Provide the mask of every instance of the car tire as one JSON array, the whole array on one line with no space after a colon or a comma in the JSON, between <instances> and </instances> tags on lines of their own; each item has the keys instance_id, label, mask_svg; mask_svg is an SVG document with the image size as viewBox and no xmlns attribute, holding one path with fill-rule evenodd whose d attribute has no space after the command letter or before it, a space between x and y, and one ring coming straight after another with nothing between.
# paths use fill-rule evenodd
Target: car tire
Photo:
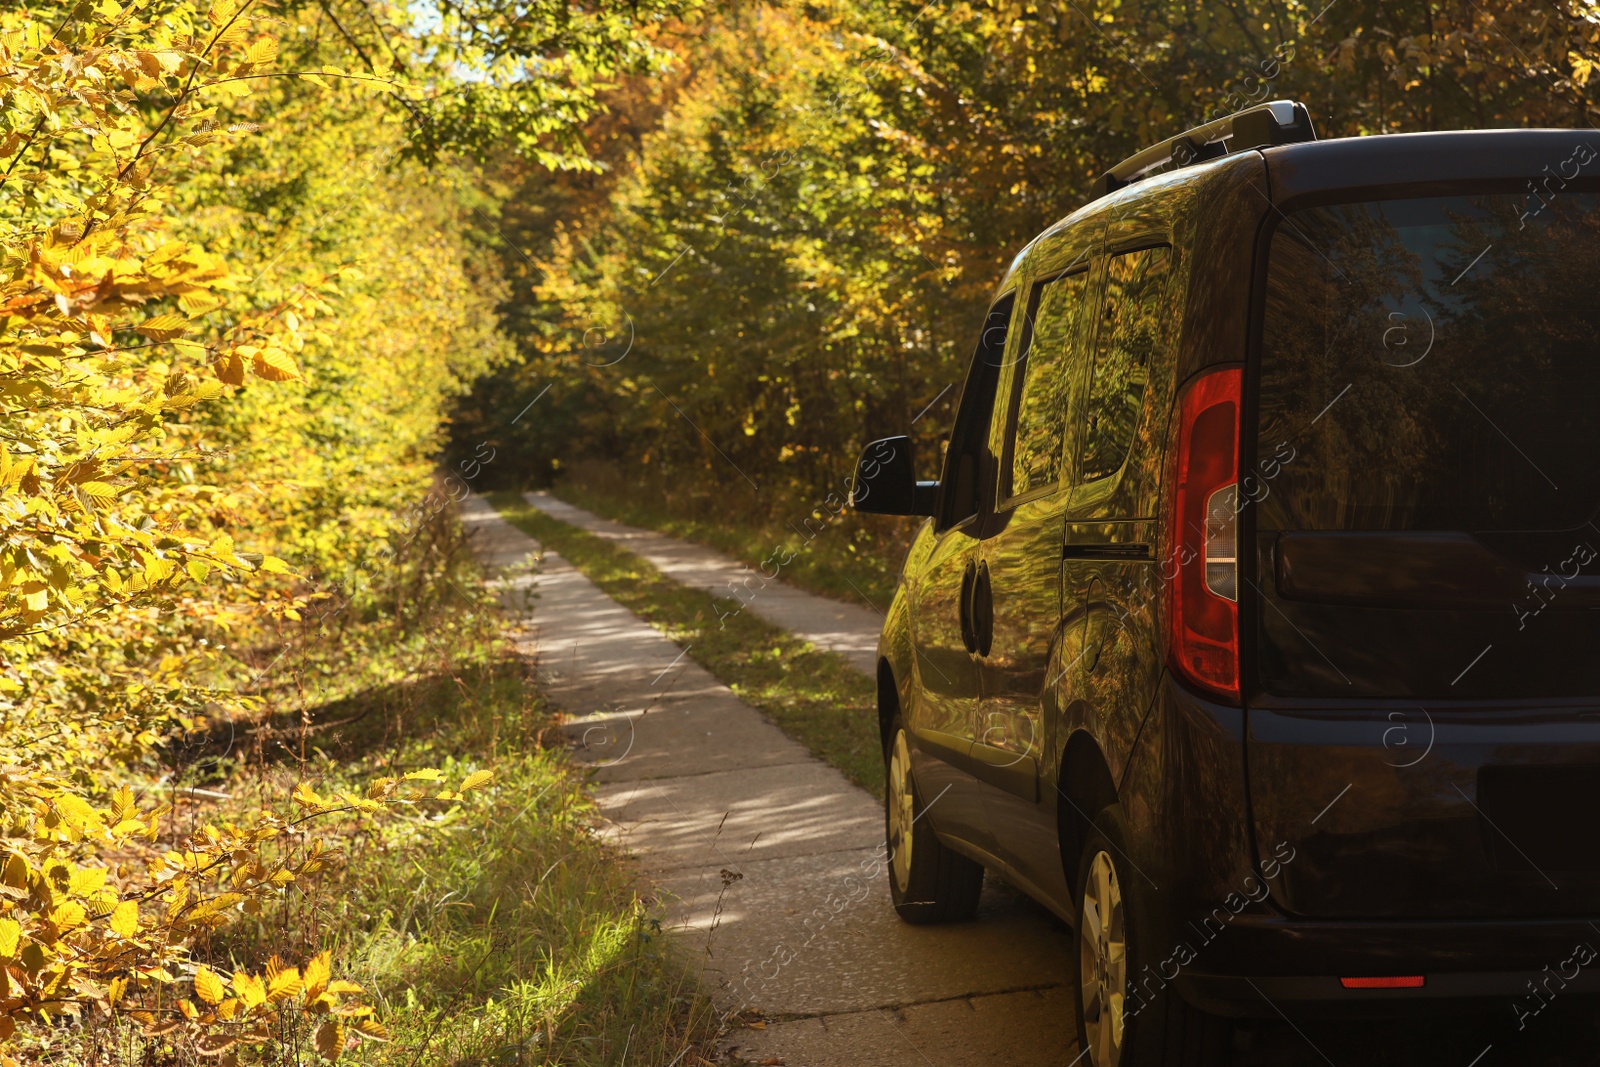
<instances>
[{"instance_id":1,"label":"car tire","mask_svg":"<svg viewBox=\"0 0 1600 1067\"><path fill-rule=\"evenodd\" d=\"M912 924L939 924L970 919L976 912L983 883L984 867L950 849L939 840L928 821L920 817L927 811L911 770L907 733L897 718L885 753L886 781L885 815L887 863L893 906L901 919Z\"/></svg>"},{"instance_id":2,"label":"car tire","mask_svg":"<svg viewBox=\"0 0 1600 1067\"><path fill-rule=\"evenodd\" d=\"M1120 807L1114 804L1093 821L1078 863L1073 957L1076 968L1074 991L1079 1046L1085 1067L1213 1067L1226 1061L1232 1029L1230 1022L1192 1008L1168 983L1155 990L1147 982L1145 994L1130 990L1138 975L1156 973L1163 957L1158 947L1141 941L1150 924L1140 904L1138 887L1129 880L1143 877L1132 868L1124 843Z\"/></svg>"}]
</instances>

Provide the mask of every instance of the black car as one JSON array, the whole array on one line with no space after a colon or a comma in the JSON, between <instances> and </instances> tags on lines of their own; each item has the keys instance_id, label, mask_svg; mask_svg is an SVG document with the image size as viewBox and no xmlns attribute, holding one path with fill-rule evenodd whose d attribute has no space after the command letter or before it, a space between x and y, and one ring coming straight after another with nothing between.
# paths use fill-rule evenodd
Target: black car
<instances>
[{"instance_id":1,"label":"black car","mask_svg":"<svg viewBox=\"0 0 1600 1067\"><path fill-rule=\"evenodd\" d=\"M938 482L916 482L910 439L890 437L867 448L856 476L858 510L923 516L880 640L878 672L893 902L904 919L925 924L971 917L988 867L1053 910L1077 929L1079 1038L1092 1065L1209 1062L1236 1017L1365 1013L1484 997L1524 1024L1555 998L1600 990L1600 765L1600 133L1552 130L1427 133L1317 141L1303 106L1279 100L1195 129L1137 155L1102 177L1094 199L1026 246L1000 283L968 371Z\"/></svg>"}]
</instances>

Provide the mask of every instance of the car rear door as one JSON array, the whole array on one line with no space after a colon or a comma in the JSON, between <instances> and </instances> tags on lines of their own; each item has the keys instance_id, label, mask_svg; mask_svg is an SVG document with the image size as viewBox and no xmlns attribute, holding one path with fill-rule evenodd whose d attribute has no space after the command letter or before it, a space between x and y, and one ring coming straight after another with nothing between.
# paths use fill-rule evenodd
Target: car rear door
<instances>
[{"instance_id":1,"label":"car rear door","mask_svg":"<svg viewBox=\"0 0 1600 1067\"><path fill-rule=\"evenodd\" d=\"M1180 320L1176 257L1164 234L1137 226L1107 236L1113 247L1105 266L1105 281L1077 461L1077 480L1064 535L1064 590L1084 619L1083 655L1067 669L1064 680L1073 705L1072 720L1093 734L1117 778L1138 736L1162 670L1162 641L1158 622L1161 585L1157 553L1157 517L1163 471L1162 455L1172 397L1175 355L1172 340Z\"/></svg>"},{"instance_id":2,"label":"car rear door","mask_svg":"<svg viewBox=\"0 0 1600 1067\"><path fill-rule=\"evenodd\" d=\"M1573 190L1540 202L1498 186L1442 195L1437 183L1426 193L1289 209L1270 237L1256 378L1255 490L1246 535L1254 684L1249 700L1248 767L1258 849L1285 842L1296 851L1274 891L1281 906L1306 916L1375 918L1590 915L1600 908L1600 430L1600 194Z\"/></svg>"},{"instance_id":3,"label":"car rear door","mask_svg":"<svg viewBox=\"0 0 1600 1067\"><path fill-rule=\"evenodd\" d=\"M1048 750L1045 695L1060 664L1077 655L1081 629L1062 617L1061 549L1072 482L1070 463L1095 309L1090 230L1046 250L1056 266L1029 279L1027 305L1003 383L1006 417L996 426L995 439L1000 461L996 513L979 553L992 603L992 643L982 656L983 700L978 715L979 730L972 750L1000 857L1047 894L1066 900L1066 890L1057 856L1053 798L1041 798L1041 762Z\"/></svg>"}]
</instances>

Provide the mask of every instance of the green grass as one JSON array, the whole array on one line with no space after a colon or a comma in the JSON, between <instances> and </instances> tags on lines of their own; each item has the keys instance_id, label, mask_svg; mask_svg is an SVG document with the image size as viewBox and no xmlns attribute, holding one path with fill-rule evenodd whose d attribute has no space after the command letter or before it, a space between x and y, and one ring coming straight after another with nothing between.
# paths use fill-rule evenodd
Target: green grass
<instances>
[{"instance_id":1,"label":"green grass","mask_svg":"<svg viewBox=\"0 0 1600 1067\"><path fill-rule=\"evenodd\" d=\"M363 985L394 1041L363 1044L349 1061L398 1067L558 1064L604 1067L693 1064L711 1052L718 1019L699 987L694 961L680 957L662 931L663 913L620 854L595 834L598 821L581 767L569 761L556 716L500 635L504 621L469 569L442 574L437 596L403 628L388 620L341 620L296 646L268 691L273 717L254 726L244 762L219 783L242 808L278 800L301 778L320 791L361 790L376 777L437 767L453 782L480 768L494 771L494 781L462 802L432 802L374 820L313 827L343 856L315 883L285 894L281 905L222 929L201 952L220 966L258 966L272 954L294 963L323 948L333 948L336 972ZM291 1026L282 1063L311 1062L294 1054Z\"/></svg>"},{"instance_id":2,"label":"green grass","mask_svg":"<svg viewBox=\"0 0 1600 1067\"><path fill-rule=\"evenodd\" d=\"M687 489L640 492L636 481L601 463L583 463L553 490L559 498L613 520L656 530L719 549L753 568L766 561L793 557L782 569L782 579L813 592L858 604L864 596L873 604L885 606L892 596L900 565L920 520L864 515L842 506L843 487L835 489L831 504L828 493L791 493L793 505L774 514L730 505L728 494L697 495Z\"/></svg>"},{"instance_id":3,"label":"green grass","mask_svg":"<svg viewBox=\"0 0 1600 1067\"><path fill-rule=\"evenodd\" d=\"M688 650L688 654L747 702L766 713L781 729L878 797L883 795L883 765L877 728L875 684L838 655L820 650L747 612L732 614L739 603L677 584L634 554L540 512L514 493L498 493L489 498L503 517L569 561L603 591Z\"/></svg>"}]
</instances>

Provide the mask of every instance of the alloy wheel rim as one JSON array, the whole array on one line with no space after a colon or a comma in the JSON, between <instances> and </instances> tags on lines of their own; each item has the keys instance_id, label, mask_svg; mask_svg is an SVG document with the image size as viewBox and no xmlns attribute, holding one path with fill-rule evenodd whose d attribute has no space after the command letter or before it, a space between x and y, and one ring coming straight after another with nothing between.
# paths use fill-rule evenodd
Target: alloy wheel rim
<instances>
[{"instance_id":1,"label":"alloy wheel rim","mask_svg":"<svg viewBox=\"0 0 1600 1067\"><path fill-rule=\"evenodd\" d=\"M1100 850L1091 863L1080 909L1080 936L1079 981L1088 1060L1095 1067L1116 1067L1120 1060L1123 1041L1126 992L1126 934L1122 894L1111 856Z\"/></svg>"},{"instance_id":2,"label":"alloy wheel rim","mask_svg":"<svg viewBox=\"0 0 1600 1067\"><path fill-rule=\"evenodd\" d=\"M897 732L890 759L888 779L888 813L890 862L895 883L903 892L908 883L913 848L914 796L910 778L909 755L904 730Z\"/></svg>"}]
</instances>

